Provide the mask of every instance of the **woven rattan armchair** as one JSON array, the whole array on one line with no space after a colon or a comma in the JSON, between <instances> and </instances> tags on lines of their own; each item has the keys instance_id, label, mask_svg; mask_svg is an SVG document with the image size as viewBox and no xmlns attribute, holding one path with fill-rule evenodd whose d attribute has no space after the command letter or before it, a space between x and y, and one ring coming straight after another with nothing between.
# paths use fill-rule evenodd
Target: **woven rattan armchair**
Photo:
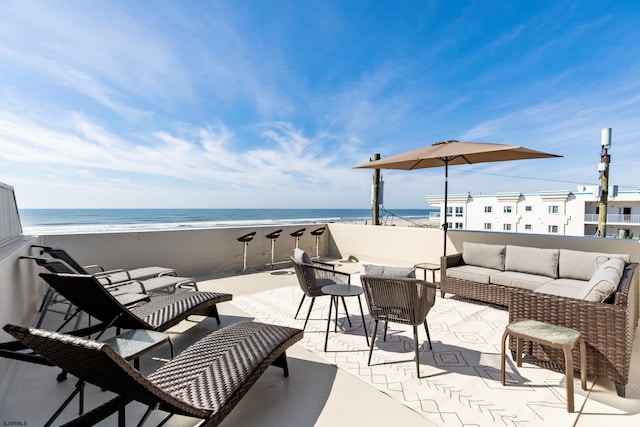
<instances>
[{"instance_id":1,"label":"woven rattan armchair","mask_svg":"<svg viewBox=\"0 0 640 427\"><path fill-rule=\"evenodd\" d=\"M415 354L415 360L418 378L420 378L418 336L417 325L423 324L427 335L430 351L432 348L426 316L435 303L436 291L436 285L419 279L404 278L381 277L364 275L360 276L370 315L375 320L370 347L368 365L370 364L379 321L400 323L413 326ZM385 339L386 337L386 324L385 326Z\"/></svg>"},{"instance_id":2,"label":"woven rattan armchair","mask_svg":"<svg viewBox=\"0 0 640 427\"><path fill-rule=\"evenodd\" d=\"M303 328L305 329L316 297L327 295L322 292L322 288L327 285L344 284L350 284L350 274L334 270L333 265L316 261L312 261L306 252L296 247L293 258L291 257L292 263L298 279L299 284L303 292L303 295L294 318L297 318L306 296L311 297L311 301ZM348 313L344 299L342 298L343 305L348 319L349 319Z\"/></svg>"}]
</instances>

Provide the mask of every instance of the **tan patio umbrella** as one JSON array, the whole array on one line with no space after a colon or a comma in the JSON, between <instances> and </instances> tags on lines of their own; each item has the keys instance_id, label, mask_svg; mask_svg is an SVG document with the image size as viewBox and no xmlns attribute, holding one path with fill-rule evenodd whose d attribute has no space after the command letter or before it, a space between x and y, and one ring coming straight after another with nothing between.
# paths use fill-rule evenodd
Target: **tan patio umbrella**
<instances>
[{"instance_id":1,"label":"tan patio umbrella","mask_svg":"<svg viewBox=\"0 0 640 427\"><path fill-rule=\"evenodd\" d=\"M452 140L435 143L429 146L410 151L360 165L354 168L387 169L409 170L445 166L445 177L444 210L445 220L443 225L444 233L444 256L446 254L447 223L446 219L448 188L448 165L454 165L504 161L556 157L562 156L538 151L519 146L479 142L463 142Z\"/></svg>"}]
</instances>

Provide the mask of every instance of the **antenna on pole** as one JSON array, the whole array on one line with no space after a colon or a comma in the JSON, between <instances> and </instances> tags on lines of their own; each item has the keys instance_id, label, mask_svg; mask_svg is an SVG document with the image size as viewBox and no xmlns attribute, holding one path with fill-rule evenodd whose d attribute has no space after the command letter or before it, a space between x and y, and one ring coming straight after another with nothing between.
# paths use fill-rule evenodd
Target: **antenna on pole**
<instances>
[{"instance_id":1,"label":"antenna on pole","mask_svg":"<svg viewBox=\"0 0 640 427\"><path fill-rule=\"evenodd\" d=\"M603 128L601 132L601 161L598 166L598 170L600 174L600 196L599 205L598 232L599 236L606 237L607 208L608 194L608 184L609 174L610 156L607 151L611 148L611 140L612 128Z\"/></svg>"}]
</instances>

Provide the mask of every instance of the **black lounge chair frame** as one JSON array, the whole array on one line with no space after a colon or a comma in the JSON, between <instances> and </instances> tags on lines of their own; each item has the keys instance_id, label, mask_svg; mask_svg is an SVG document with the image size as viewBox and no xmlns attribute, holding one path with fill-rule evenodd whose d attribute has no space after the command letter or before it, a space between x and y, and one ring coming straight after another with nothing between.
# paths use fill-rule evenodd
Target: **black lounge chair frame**
<instances>
[{"instance_id":1,"label":"black lounge chair frame","mask_svg":"<svg viewBox=\"0 0 640 427\"><path fill-rule=\"evenodd\" d=\"M71 373L79 379L76 389L49 421L49 425L83 388L88 383L116 393L117 397L65 424L69 426L93 425L118 412L118 426L125 426L125 406L133 400L145 404L148 408L138 425L142 425L154 409L170 413L160 425L176 414L203 419L201 426L218 426L270 365L283 368L285 377L289 375L285 350L303 337L303 330L253 322L241 322L226 327L212 333L189 347L179 355L147 377L135 369L106 344L58 333L8 324L3 327L6 332L53 364Z\"/></svg>"}]
</instances>

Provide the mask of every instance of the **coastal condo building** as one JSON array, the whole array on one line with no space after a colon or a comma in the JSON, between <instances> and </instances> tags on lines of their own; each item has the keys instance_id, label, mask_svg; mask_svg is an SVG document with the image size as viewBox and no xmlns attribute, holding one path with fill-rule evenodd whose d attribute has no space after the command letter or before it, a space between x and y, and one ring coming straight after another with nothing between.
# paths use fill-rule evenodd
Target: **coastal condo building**
<instances>
[{"instance_id":1,"label":"coastal condo building","mask_svg":"<svg viewBox=\"0 0 640 427\"><path fill-rule=\"evenodd\" d=\"M555 234L569 236L593 236L597 234L599 214L599 186L578 186L577 191L541 191L534 194L523 194L518 192L498 193L491 195L469 195L448 195L446 218L450 230L485 231L542 234ZM606 237L615 238L640 238L640 189L629 191L620 191L616 185L609 188L609 199L607 203L606 230ZM444 216L444 195L429 195L425 198L431 206L441 208L438 220Z\"/></svg>"}]
</instances>

